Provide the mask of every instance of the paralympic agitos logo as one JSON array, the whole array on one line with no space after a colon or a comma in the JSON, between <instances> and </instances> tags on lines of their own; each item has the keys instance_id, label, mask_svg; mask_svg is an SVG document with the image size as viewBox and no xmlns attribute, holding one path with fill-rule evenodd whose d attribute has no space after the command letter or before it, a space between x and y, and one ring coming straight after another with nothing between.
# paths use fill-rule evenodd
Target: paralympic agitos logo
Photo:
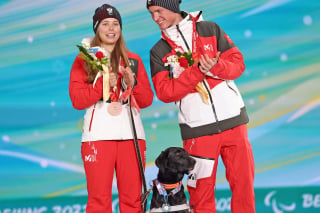
<instances>
[{"instance_id":1,"label":"paralympic agitos logo","mask_svg":"<svg viewBox=\"0 0 320 213\"><path fill-rule=\"evenodd\" d=\"M294 203L289 204L285 203L285 204L281 202L276 199L275 194L278 192L274 191L271 191L271 192L267 194L264 200L264 204L267 206L273 207L272 208L273 212L276 213L280 213L291 212L295 210L296 208L296 204Z\"/></svg>"}]
</instances>

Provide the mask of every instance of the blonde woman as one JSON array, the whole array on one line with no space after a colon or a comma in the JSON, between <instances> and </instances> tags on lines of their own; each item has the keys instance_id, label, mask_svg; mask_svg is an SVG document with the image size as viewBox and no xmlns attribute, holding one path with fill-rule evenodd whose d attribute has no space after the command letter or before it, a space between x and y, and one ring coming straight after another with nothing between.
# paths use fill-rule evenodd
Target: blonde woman
<instances>
[{"instance_id":1,"label":"blonde woman","mask_svg":"<svg viewBox=\"0 0 320 213\"><path fill-rule=\"evenodd\" d=\"M144 129L140 116L139 109L152 105L153 94L146 71L141 59L138 55L127 50L122 33L122 23L120 14L116 8L106 3L96 9L93 18L93 28L95 35L92 39L83 40L83 45L96 48L109 60L108 76L101 75L101 70L95 69L79 55L75 59L71 70L69 90L70 97L74 108L80 110L85 110L81 151L87 182L88 200L86 212L97 212L112 213L112 183L115 170L116 173L120 212L142 212L140 200L142 185L134 141L129 108L132 107L135 126L144 165L146 146ZM104 99L104 93L108 93L108 100ZM102 82L108 78L107 86ZM131 100L127 97L131 93Z\"/></svg>"}]
</instances>

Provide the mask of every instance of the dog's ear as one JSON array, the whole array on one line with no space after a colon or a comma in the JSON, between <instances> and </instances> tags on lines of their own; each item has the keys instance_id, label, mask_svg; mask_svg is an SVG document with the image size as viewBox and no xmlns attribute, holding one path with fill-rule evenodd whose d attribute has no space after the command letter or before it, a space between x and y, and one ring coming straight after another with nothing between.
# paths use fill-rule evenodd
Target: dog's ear
<instances>
[{"instance_id":1,"label":"dog's ear","mask_svg":"<svg viewBox=\"0 0 320 213\"><path fill-rule=\"evenodd\" d=\"M159 168L160 164L160 163L162 160L161 159L163 158L164 152L162 151L158 157L156 159L155 163L158 168Z\"/></svg>"},{"instance_id":2,"label":"dog's ear","mask_svg":"<svg viewBox=\"0 0 320 213\"><path fill-rule=\"evenodd\" d=\"M161 172L164 172L166 163L165 164L166 158L166 152L162 151L161 153L157 158L155 162L156 166L158 167Z\"/></svg>"}]
</instances>

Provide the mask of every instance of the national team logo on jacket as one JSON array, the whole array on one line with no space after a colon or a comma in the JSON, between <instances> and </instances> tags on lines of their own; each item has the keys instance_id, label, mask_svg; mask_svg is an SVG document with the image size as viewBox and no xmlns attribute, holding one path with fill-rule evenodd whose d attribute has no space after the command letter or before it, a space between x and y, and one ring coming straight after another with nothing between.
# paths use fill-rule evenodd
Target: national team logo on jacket
<instances>
[{"instance_id":1,"label":"national team logo on jacket","mask_svg":"<svg viewBox=\"0 0 320 213\"><path fill-rule=\"evenodd\" d=\"M206 44L204 45L203 46L204 50L207 51L213 51L213 45L211 44Z\"/></svg>"}]
</instances>

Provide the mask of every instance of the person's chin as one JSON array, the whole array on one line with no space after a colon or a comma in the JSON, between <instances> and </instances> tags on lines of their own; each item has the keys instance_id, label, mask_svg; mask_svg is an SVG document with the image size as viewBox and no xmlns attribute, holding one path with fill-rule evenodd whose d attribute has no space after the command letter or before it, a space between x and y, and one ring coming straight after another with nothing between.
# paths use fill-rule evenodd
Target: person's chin
<instances>
[{"instance_id":1,"label":"person's chin","mask_svg":"<svg viewBox=\"0 0 320 213\"><path fill-rule=\"evenodd\" d=\"M117 39L118 38L109 38L105 40L105 43L113 44L116 43Z\"/></svg>"},{"instance_id":2,"label":"person's chin","mask_svg":"<svg viewBox=\"0 0 320 213\"><path fill-rule=\"evenodd\" d=\"M164 30L168 28L167 24L164 22L160 23L158 23L159 28L162 30Z\"/></svg>"},{"instance_id":3,"label":"person's chin","mask_svg":"<svg viewBox=\"0 0 320 213\"><path fill-rule=\"evenodd\" d=\"M159 28L162 30L164 30L168 28L168 26L166 25L159 25Z\"/></svg>"}]
</instances>

